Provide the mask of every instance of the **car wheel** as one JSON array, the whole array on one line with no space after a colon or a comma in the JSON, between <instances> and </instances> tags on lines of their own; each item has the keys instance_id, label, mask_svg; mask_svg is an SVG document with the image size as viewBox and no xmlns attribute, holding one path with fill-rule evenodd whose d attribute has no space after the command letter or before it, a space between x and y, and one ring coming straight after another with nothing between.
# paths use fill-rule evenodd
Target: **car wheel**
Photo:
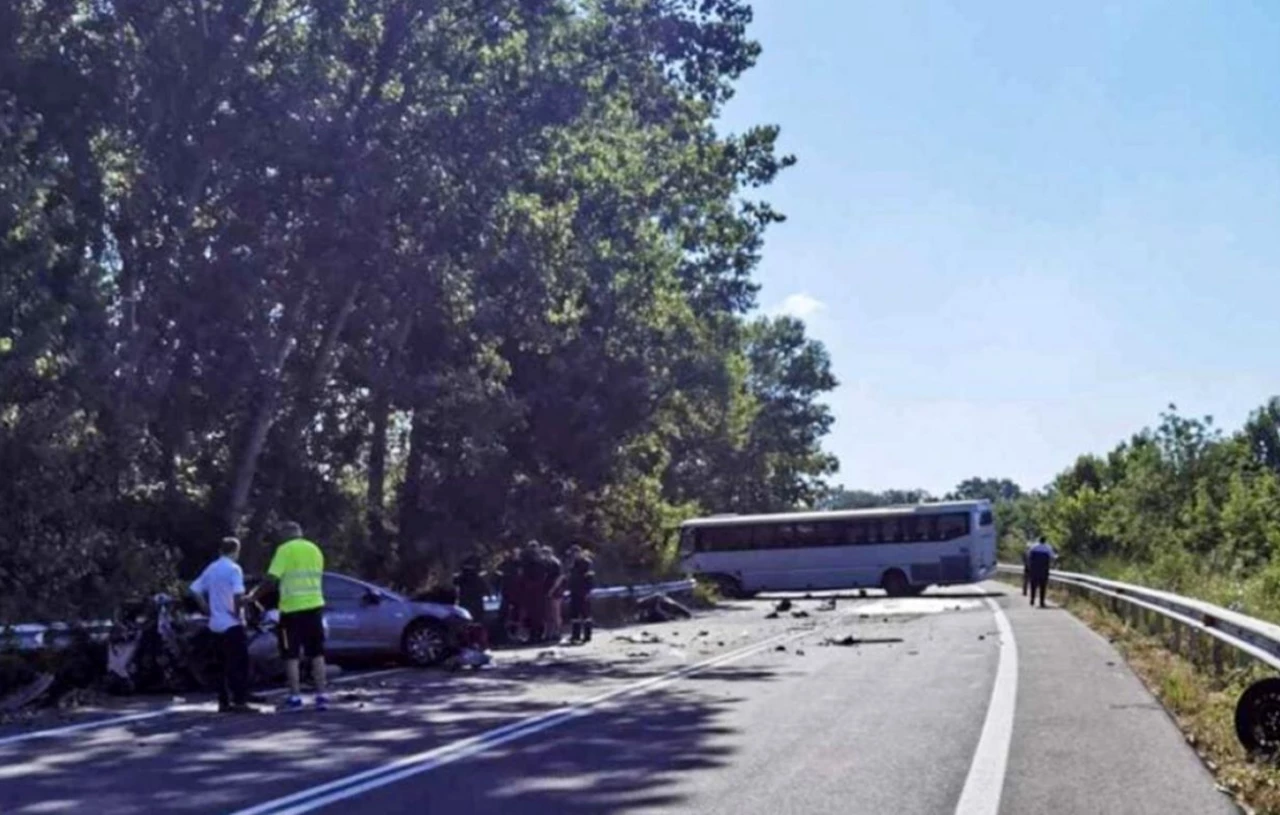
<instances>
[{"instance_id":1,"label":"car wheel","mask_svg":"<svg viewBox=\"0 0 1280 815\"><path fill-rule=\"evenodd\" d=\"M908 594L911 588L909 583L905 575L901 570L895 569L886 572L882 580L882 587L890 597L901 597Z\"/></svg>"},{"instance_id":2,"label":"car wheel","mask_svg":"<svg viewBox=\"0 0 1280 815\"><path fill-rule=\"evenodd\" d=\"M416 667L426 667L438 664L446 657L448 649L447 639L442 626L431 620L420 619L413 622L405 631L402 638L402 656L407 663Z\"/></svg>"}]
</instances>

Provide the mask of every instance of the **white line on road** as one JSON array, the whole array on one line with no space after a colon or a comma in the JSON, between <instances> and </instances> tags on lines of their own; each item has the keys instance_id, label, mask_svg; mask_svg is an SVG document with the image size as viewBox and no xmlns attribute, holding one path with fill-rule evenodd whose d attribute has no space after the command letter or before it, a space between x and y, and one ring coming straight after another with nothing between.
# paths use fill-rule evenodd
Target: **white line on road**
<instances>
[{"instance_id":1,"label":"white line on road","mask_svg":"<svg viewBox=\"0 0 1280 815\"><path fill-rule=\"evenodd\" d=\"M1017 647L1012 628L1002 609L989 597L986 602L993 612L1000 638L1000 646L997 670L982 732L954 815L998 815L1003 789L1014 722L1018 673Z\"/></svg>"},{"instance_id":2,"label":"white line on road","mask_svg":"<svg viewBox=\"0 0 1280 815\"><path fill-rule=\"evenodd\" d=\"M737 661L774 646L812 635L818 628L778 635L746 647L648 679L596 695L576 703L518 721L477 735L416 754L403 757L392 762L230 814L238 815L294 815L311 811L488 751L501 745L554 728L573 719L588 715L608 702L649 691L710 669Z\"/></svg>"},{"instance_id":3,"label":"white line on road","mask_svg":"<svg viewBox=\"0 0 1280 815\"><path fill-rule=\"evenodd\" d=\"M0 738L0 747L32 740L65 736L92 730L154 719L178 713L191 713L212 712L208 705L190 704L170 705L160 710L117 716L53 728L26 732ZM345 674L330 680L330 684L377 678L407 670L403 668L392 668L368 673ZM272 697L284 694L287 689L277 689L261 694L265 697Z\"/></svg>"}]
</instances>

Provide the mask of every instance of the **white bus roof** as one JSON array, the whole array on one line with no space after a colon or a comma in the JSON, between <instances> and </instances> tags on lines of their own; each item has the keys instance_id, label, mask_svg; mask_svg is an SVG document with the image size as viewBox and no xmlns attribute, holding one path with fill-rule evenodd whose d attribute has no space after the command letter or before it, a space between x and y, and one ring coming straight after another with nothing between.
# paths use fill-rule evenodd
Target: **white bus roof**
<instances>
[{"instance_id":1,"label":"white bus roof","mask_svg":"<svg viewBox=\"0 0 1280 815\"><path fill-rule=\"evenodd\" d=\"M938 502L854 510L830 510L784 513L745 515L725 514L691 519L682 523L681 527L700 527L744 525L774 523L803 523L854 518L922 514L933 514L950 511L969 510L991 507L988 500Z\"/></svg>"}]
</instances>

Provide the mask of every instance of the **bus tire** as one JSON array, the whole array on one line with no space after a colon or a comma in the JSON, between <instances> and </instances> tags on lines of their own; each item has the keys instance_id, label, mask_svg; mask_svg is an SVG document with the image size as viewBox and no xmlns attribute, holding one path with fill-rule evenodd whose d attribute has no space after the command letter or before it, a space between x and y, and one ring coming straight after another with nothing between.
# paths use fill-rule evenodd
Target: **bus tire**
<instances>
[{"instance_id":1,"label":"bus tire","mask_svg":"<svg viewBox=\"0 0 1280 815\"><path fill-rule=\"evenodd\" d=\"M889 597L899 597L906 596L911 590L910 584L905 574L900 569L891 569L884 574L881 582L881 586Z\"/></svg>"},{"instance_id":2,"label":"bus tire","mask_svg":"<svg viewBox=\"0 0 1280 815\"><path fill-rule=\"evenodd\" d=\"M721 597L728 599L747 599L751 596L744 591L739 580L729 575L716 574L714 575L708 575L706 579L715 586Z\"/></svg>"}]
</instances>

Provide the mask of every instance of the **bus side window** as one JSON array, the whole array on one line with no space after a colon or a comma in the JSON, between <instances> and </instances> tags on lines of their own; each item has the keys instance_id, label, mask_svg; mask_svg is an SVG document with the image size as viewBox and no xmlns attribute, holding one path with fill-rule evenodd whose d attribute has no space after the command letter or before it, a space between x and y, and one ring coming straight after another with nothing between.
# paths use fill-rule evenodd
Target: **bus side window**
<instances>
[{"instance_id":1,"label":"bus side window","mask_svg":"<svg viewBox=\"0 0 1280 815\"><path fill-rule=\"evenodd\" d=\"M881 523L881 542L888 543L896 543L901 541L901 526L898 518L884 518Z\"/></svg>"},{"instance_id":2,"label":"bus side window","mask_svg":"<svg viewBox=\"0 0 1280 815\"><path fill-rule=\"evenodd\" d=\"M751 549L760 550L774 548L777 535L777 527L770 524L759 524L750 528L751 534Z\"/></svg>"},{"instance_id":3,"label":"bus side window","mask_svg":"<svg viewBox=\"0 0 1280 815\"><path fill-rule=\"evenodd\" d=\"M842 545L845 541L845 524L834 521L826 521L815 524L817 531L813 545L823 547Z\"/></svg>"},{"instance_id":4,"label":"bus side window","mask_svg":"<svg viewBox=\"0 0 1280 815\"><path fill-rule=\"evenodd\" d=\"M969 515L965 513L949 513L938 517L938 539L944 541L962 537L969 533Z\"/></svg>"},{"instance_id":5,"label":"bus side window","mask_svg":"<svg viewBox=\"0 0 1280 815\"><path fill-rule=\"evenodd\" d=\"M772 528L773 535L767 548L774 549L781 549L792 548L795 544L796 537L794 525L789 524L782 524Z\"/></svg>"},{"instance_id":6,"label":"bus side window","mask_svg":"<svg viewBox=\"0 0 1280 815\"><path fill-rule=\"evenodd\" d=\"M983 527L991 526L994 522L993 513L989 510L985 510L980 514L979 521L979 525Z\"/></svg>"},{"instance_id":7,"label":"bus side window","mask_svg":"<svg viewBox=\"0 0 1280 815\"><path fill-rule=\"evenodd\" d=\"M864 521L866 532L866 543L871 544L879 544L882 540L882 521L879 519L871 518Z\"/></svg>"},{"instance_id":8,"label":"bus side window","mask_svg":"<svg viewBox=\"0 0 1280 815\"><path fill-rule=\"evenodd\" d=\"M919 542L927 539L927 531L923 523L923 518L913 516L901 519L902 538L903 542Z\"/></svg>"}]
</instances>

